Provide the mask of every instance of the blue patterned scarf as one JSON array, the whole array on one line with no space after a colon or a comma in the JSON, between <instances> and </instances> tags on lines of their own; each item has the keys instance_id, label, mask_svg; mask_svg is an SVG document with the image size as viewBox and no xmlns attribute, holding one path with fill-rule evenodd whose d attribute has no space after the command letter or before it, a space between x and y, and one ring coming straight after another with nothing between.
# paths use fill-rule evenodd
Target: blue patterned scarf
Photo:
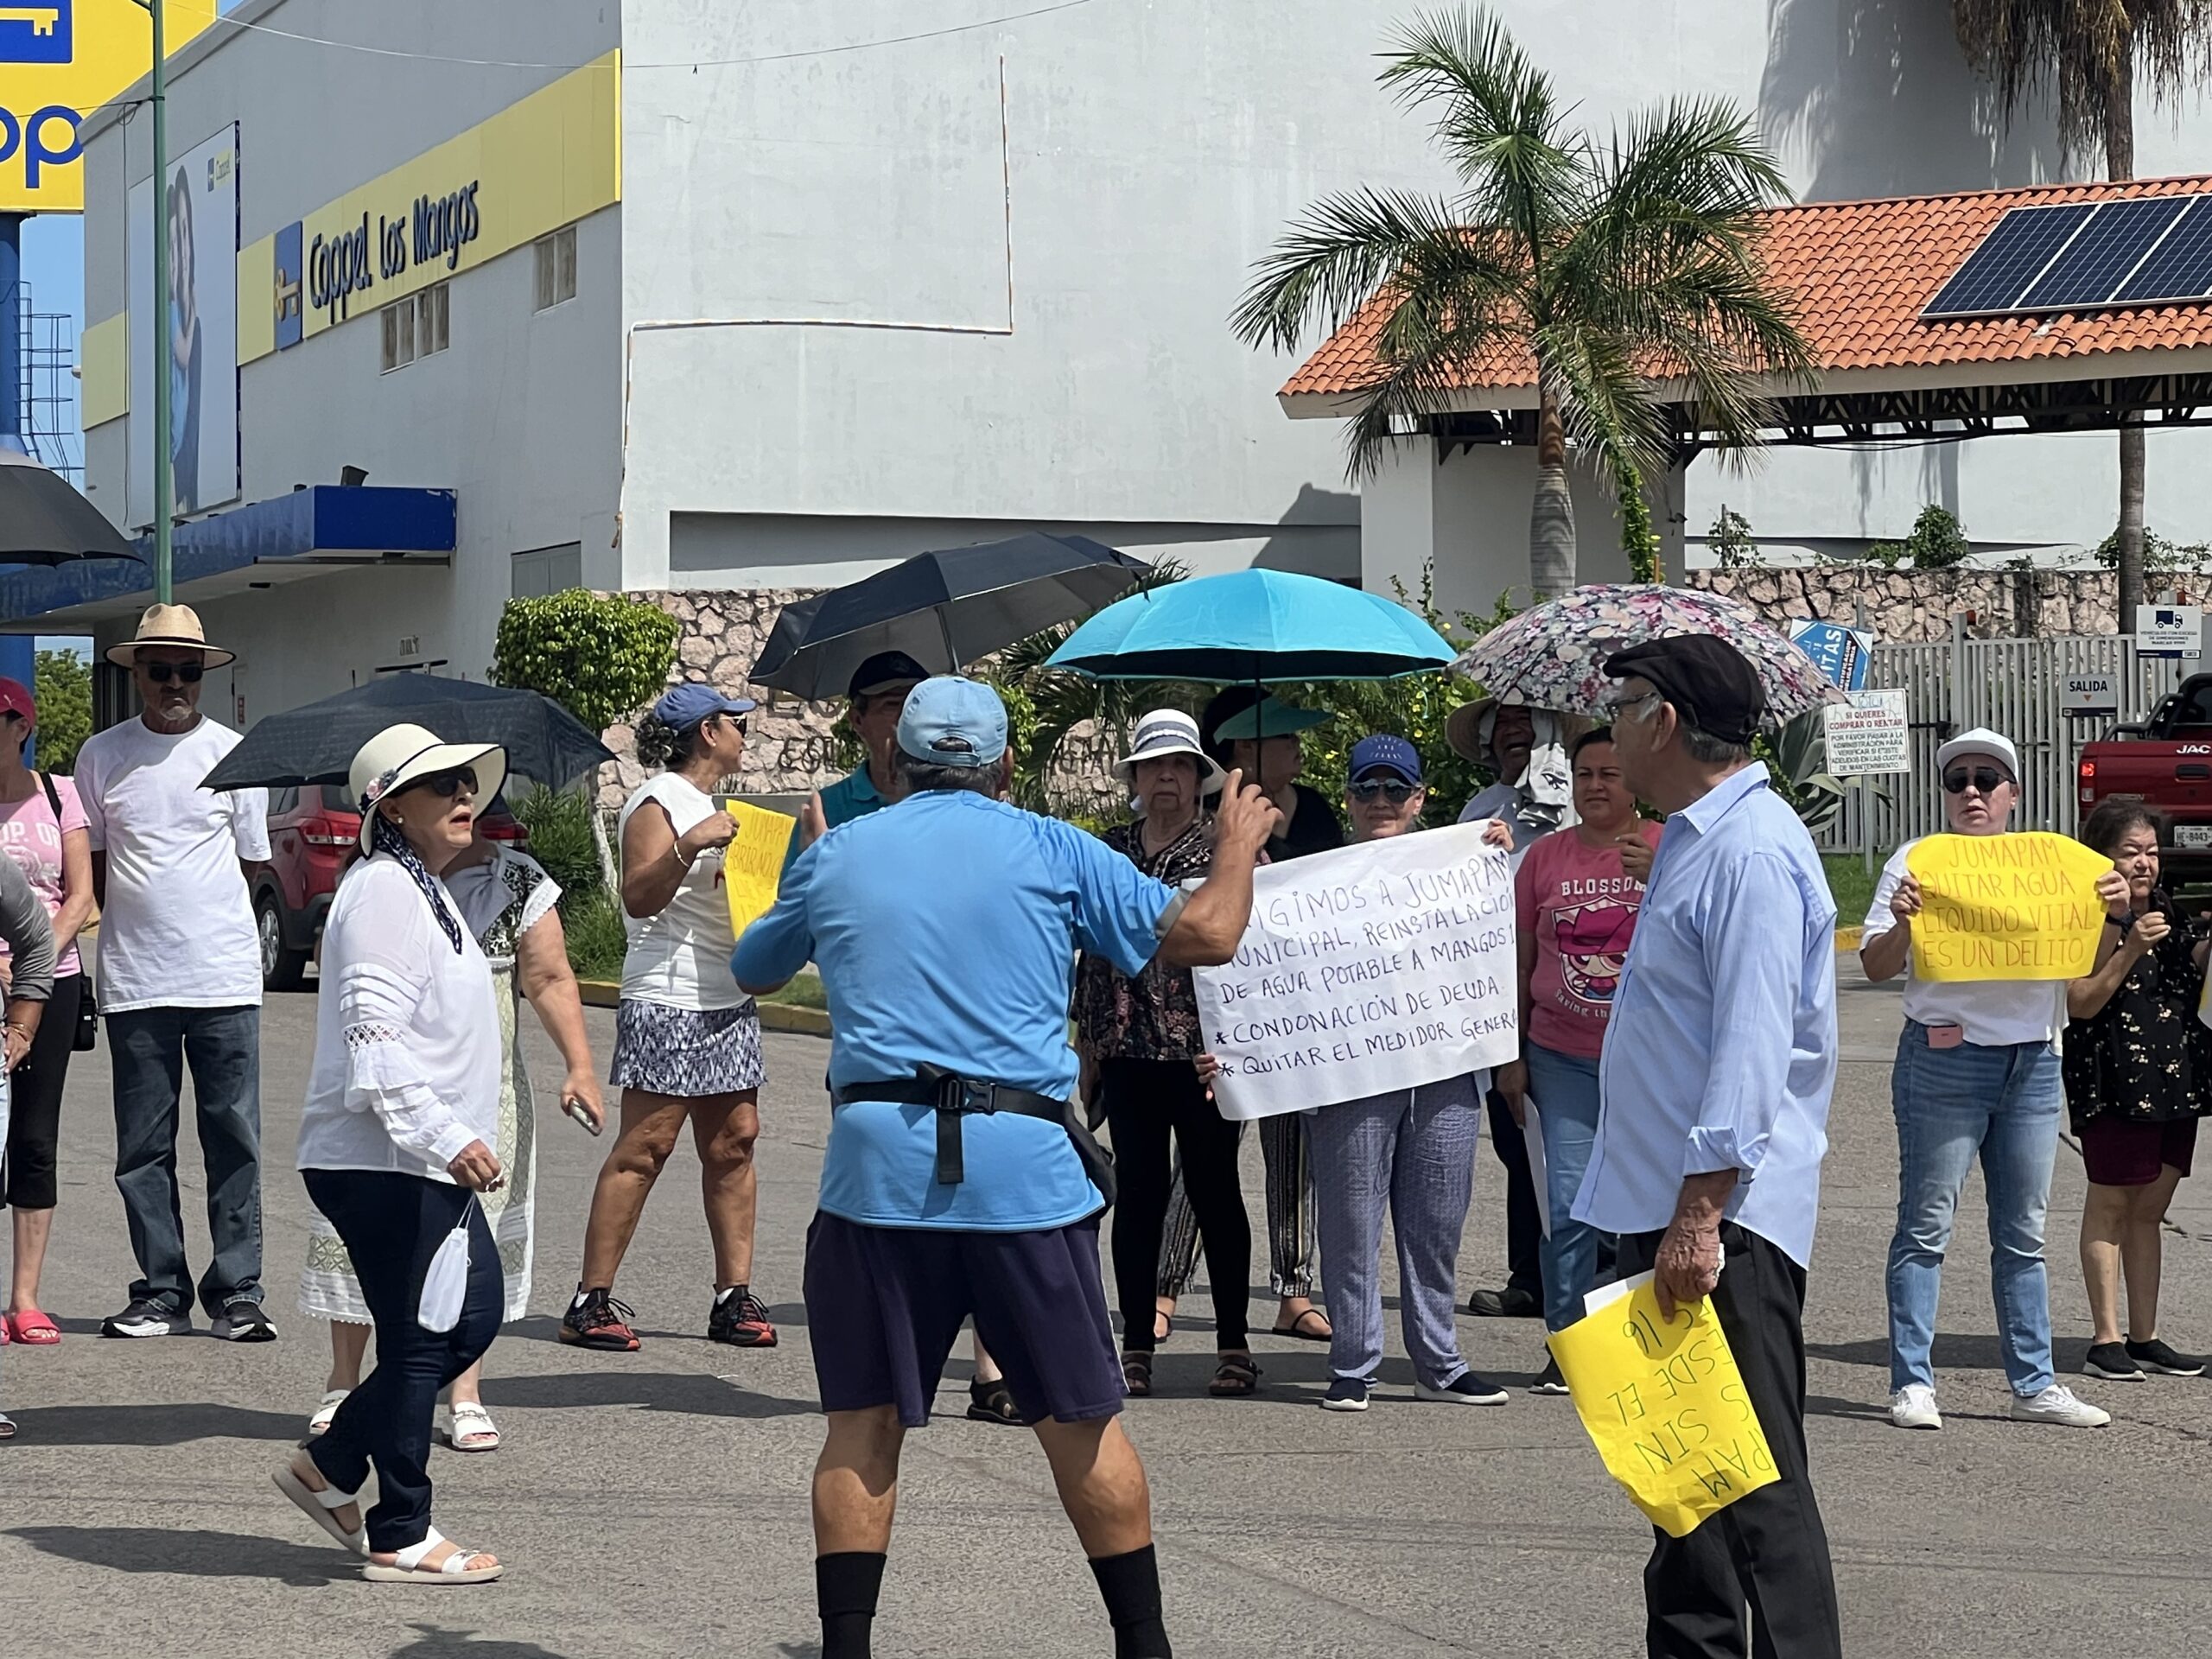
<instances>
[{"instance_id":1,"label":"blue patterned scarf","mask_svg":"<svg viewBox=\"0 0 2212 1659\"><path fill-rule=\"evenodd\" d=\"M463 949L462 934L458 922L448 909L442 884L432 874L393 822L376 814L372 819L372 850L391 855L410 875L429 902L437 921L458 955ZM366 803L363 810L373 810Z\"/></svg>"}]
</instances>

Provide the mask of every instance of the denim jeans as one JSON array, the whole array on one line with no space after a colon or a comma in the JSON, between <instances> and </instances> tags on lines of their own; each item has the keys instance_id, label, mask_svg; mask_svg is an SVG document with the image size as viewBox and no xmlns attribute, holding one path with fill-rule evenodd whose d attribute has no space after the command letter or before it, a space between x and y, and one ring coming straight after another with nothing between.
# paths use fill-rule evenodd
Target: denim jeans
<instances>
[{"instance_id":1,"label":"denim jeans","mask_svg":"<svg viewBox=\"0 0 2212 1659\"><path fill-rule=\"evenodd\" d=\"M1573 1218L1572 1211L1591 1159L1599 1108L1598 1060L1569 1056L1530 1042L1526 1052L1530 1100L1536 1108L1544 1149L1549 1230L1542 1241L1541 1255L1546 1325L1552 1332L1560 1331L1582 1318L1584 1297L1595 1286L1601 1236L1597 1230Z\"/></svg>"},{"instance_id":2,"label":"denim jeans","mask_svg":"<svg viewBox=\"0 0 2212 1659\"><path fill-rule=\"evenodd\" d=\"M130 1287L130 1298L158 1300L174 1312L189 1313L194 1300L176 1176L176 1151L184 1071L189 1065L207 1185L207 1209L213 1255L199 1286L200 1300L212 1317L232 1300L262 1301L262 1225L259 1162L258 1007L156 1007L108 1014L118 1152L116 1182L124 1201L130 1243L142 1277Z\"/></svg>"},{"instance_id":3,"label":"denim jeans","mask_svg":"<svg viewBox=\"0 0 2212 1659\"><path fill-rule=\"evenodd\" d=\"M1893 1076L1893 1105L1899 1136L1901 1170L1897 1224L1888 1255L1887 1283L1893 1391L1910 1383L1935 1384L1930 1357L1943 1263L1960 1192L1978 1157L1986 1188L1993 1288L2005 1370L2015 1395L2031 1397L2054 1382L2044 1240L2046 1211L2063 1105L2060 1059L2050 1043L1930 1048L1926 1027L1908 1020L1901 1037Z\"/></svg>"}]
</instances>

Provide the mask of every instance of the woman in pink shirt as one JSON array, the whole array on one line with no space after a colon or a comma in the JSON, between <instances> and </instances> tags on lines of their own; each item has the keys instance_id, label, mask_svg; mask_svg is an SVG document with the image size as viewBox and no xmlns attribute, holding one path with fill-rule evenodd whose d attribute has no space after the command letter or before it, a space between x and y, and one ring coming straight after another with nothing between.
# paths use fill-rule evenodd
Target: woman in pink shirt
<instances>
[{"instance_id":1,"label":"woman in pink shirt","mask_svg":"<svg viewBox=\"0 0 2212 1659\"><path fill-rule=\"evenodd\" d=\"M1523 1126L1529 1107L1536 1110L1543 1147L1549 1229L1541 1245L1547 1326L1560 1331L1580 1317L1584 1296L1594 1284L1599 1244L1596 1230L1574 1220L1570 1212L1587 1166L1599 1115L1599 1058L1615 993L1662 826L1639 818L1618 765L1609 727L1580 737L1572 753L1574 824L1543 836L1531 845L1516 872L1522 1060L1499 1070L1498 1086ZM1555 1360L1535 1385L1536 1393L1566 1393Z\"/></svg>"}]
</instances>

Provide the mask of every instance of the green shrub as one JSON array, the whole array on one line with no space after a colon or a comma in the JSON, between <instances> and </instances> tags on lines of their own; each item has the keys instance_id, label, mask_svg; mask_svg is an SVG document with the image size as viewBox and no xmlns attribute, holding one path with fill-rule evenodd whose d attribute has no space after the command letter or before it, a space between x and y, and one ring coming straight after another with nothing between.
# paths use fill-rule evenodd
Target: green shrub
<instances>
[{"instance_id":1,"label":"green shrub","mask_svg":"<svg viewBox=\"0 0 2212 1659\"><path fill-rule=\"evenodd\" d=\"M511 600L504 608L499 627L492 678L499 685L535 690L562 704L596 734L622 720L661 692L676 658L680 627L674 617L642 601L571 589L548 596Z\"/></svg>"},{"instance_id":2,"label":"green shrub","mask_svg":"<svg viewBox=\"0 0 2212 1659\"><path fill-rule=\"evenodd\" d=\"M594 808L590 798L577 789L556 791L534 785L529 793L510 804L516 818L530 831L529 851L571 899L600 889L603 884L590 822Z\"/></svg>"},{"instance_id":3,"label":"green shrub","mask_svg":"<svg viewBox=\"0 0 2212 1659\"><path fill-rule=\"evenodd\" d=\"M589 890L565 894L560 907L569 961L578 978L620 981L626 944L626 929L616 898L595 883Z\"/></svg>"}]
</instances>

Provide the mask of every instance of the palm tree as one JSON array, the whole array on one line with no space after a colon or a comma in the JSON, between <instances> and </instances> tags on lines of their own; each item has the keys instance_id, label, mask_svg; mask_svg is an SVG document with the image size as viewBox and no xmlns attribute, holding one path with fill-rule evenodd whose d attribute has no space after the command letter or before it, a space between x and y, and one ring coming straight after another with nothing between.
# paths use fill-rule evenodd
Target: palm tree
<instances>
[{"instance_id":1,"label":"palm tree","mask_svg":"<svg viewBox=\"0 0 2212 1659\"><path fill-rule=\"evenodd\" d=\"M1711 442L1740 454L1766 422L1768 386L1808 378L1813 354L1758 258L1764 210L1789 198L1779 167L1744 115L1723 101L1678 99L1643 113L1600 140L1567 125L1572 112L1494 15L1479 9L1419 16L1391 41L1379 79L1406 107L1424 111L1459 186L1448 198L1373 188L1336 194L1309 208L1262 263L1231 322L1246 343L1293 350L1314 322L1332 331L1374 298L1386 305L1375 370L1347 432L1351 477L1369 475L1393 442L1447 406L1455 385L1473 372L1534 357L1538 384L1537 483L1531 526L1531 581L1539 598L1571 589L1576 575L1574 530L1565 471L1570 441L1609 482L1663 474L1677 460L1667 402L1688 403Z\"/></svg>"},{"instance_id":2,"label":"palm tree","mask_svg":"<svg viewBox=\"0 0 2212 1659\"><path fill-rule=\"evenodd\" d=\"M2101 148L2109 180L2134 177L2133 96L2139 68L2159 100L2174 99L2212 63L2212 0L1954 0L1955 31L1973 67L1993 80L2009 117L2023 99L2056 84L2061 150L2069 161ZM2120 496L2116 560L2120 632L2133 632L2135 607L2143 600L2145 435L2139 413L2121 415L2119 425Z\"/></svg>"}]
</instances>

